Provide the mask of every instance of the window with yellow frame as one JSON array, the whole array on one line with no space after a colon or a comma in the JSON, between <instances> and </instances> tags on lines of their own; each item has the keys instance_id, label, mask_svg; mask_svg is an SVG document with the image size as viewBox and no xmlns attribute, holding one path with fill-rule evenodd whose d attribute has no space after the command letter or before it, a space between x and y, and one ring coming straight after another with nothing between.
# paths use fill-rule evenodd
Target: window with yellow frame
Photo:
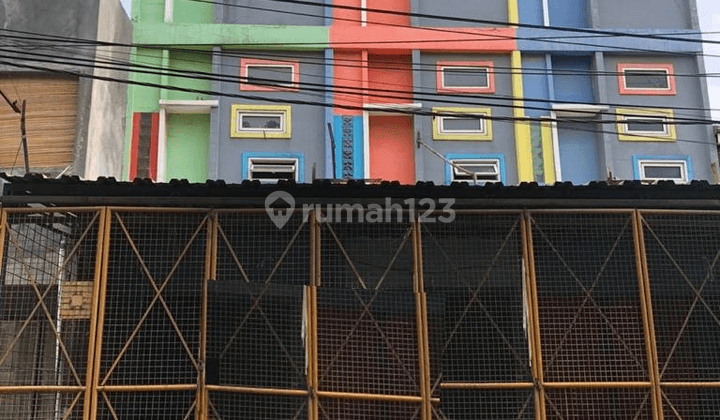
<instances>
[{"instance_id":1,"label":"window with yellow frame","mask_svg":"<svg viewBox=\"0 0 720 420\"><path fill-rule=\"evenodd\" d=\"M487 141L492 140L492 133L491 108L452 107L432 107L433 117L433 140L470 140Z\"/></svg>"},{"instance_id":2,"label":"window with yellow frame","mask_svg":"<svg viewBox=\"0 0 720 420\"><path fill-rule=\"evenodd\" d=\"M235 138L276 139L289 139L291 136L291 106L287 105L258 105L236 104L231 106L231 128L230 137Z\"/></svg>"},{"instance_id":3,"label":"window with yellow frame","mask_svg":"<svg viewBox=\"0 0 720 420\"><path fill-rule=\"evenodd\" d=\"M673 110L666 109L624 108L618 108L616 111L618 137L620 141L676 141L676 130L673 123L674 117Z\"/></svg>"}]
</instances>

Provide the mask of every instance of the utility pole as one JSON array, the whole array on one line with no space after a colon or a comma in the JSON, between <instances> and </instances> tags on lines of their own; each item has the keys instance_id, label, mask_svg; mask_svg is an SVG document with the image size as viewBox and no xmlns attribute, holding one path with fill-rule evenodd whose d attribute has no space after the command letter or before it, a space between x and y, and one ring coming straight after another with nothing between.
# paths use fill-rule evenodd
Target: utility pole
<instances>
[{"instance_id":1,"label":"utility pole","mask_svg":"<svg viewBox=\"0 0 720 420\"><path fill-rule=\"evenodd\" d=\"M26 129L26 102L24 99L22 102L22 107L18 107L17 101L11 101L0 89L0 94L10 106L15 113L21 114L21 145L22 143L24 161L25 171L26 174L30 172L29 165L28 151Z\"/></svg>"}]
</instances>

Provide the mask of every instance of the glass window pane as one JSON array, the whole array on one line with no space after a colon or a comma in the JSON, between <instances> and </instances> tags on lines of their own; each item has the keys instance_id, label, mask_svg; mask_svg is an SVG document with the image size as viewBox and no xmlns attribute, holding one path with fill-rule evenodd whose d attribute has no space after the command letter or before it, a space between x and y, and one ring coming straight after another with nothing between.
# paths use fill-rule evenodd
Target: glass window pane
<instances>
[{"instance_id":1,"label":"glass window pane","mask_svg":"<svg viewBox=\"0 0 720 420\"><path fill-rule=\"evenodd\" d=\"M667 71L658 70L626 70L624 73L626 87L636 89L669 89L668 76Z\"/></svg>"},{"instance_id":2,"label":"glass window pane","mask_svg":"<svg viewBox=\"0 0 720 420\"><path fill-rule=\"evenodd\" d=\"M248 84L276 86L287 86L293 84L293 68L289 66L257 66L249 65L247 68L247 82Z\"/></svg>"},{"instance_id":3,"label":"glass window pane","mask_svg":"<svg viewBox=\"0 0 720 420\"><path fill-rule=\"evenodd\" d=\"M443 79L445 87L488 87L488 69L479 67L460 67L458 68L443 68Z\"/></svg>"},{"instance_id":4,"label":"glass window pane","mask_svg":"<svg viewBox=\"0 0 720 420\"><path fill-rule=\"evenodd\" d=\"M674 166L658 166L644 165L644 177L651 179L683 179L683 173L682 169L680 165Z\"/></svg>"},{"instance_id":5,"label":"glass window pane","mask_svg":"<svg viewBox=\"0 0 720 420\"><path fill-rule=\"evenodd\" d=\"M467 131L480 132L484 131L484 120L480 117L444 117L442 120L442 131Z\"/></svg>"},{"instance_id":6,"label":"glass window pane","mask_svg":"<svg viewBox=\"0 0 720 420\"><path fill-rule=\"evenodd\" d=\"M241 115L241 127L245 129L282 130L282 120L281 116L263 115Z\"/></svg>"},{"instance_id":7,"label":"glass window pane","mask_svg":"<svg viewBox=\"0 0 720 420\"><path fill-rule=\"evenodd\" d=\"M654 118L649 118L645 119L628 119L626 125L627 123L627 130L635 132L654 132L663 133L666 131L664 122L662 120Z\"/></svg>"}]
</instances>

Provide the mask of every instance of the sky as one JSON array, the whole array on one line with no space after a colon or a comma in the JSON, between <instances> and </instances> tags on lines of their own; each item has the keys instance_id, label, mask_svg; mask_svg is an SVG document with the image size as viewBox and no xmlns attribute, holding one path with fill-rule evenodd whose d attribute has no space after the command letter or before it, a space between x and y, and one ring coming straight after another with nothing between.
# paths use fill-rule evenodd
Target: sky
<instances>
[{"instance_id":1,"label":"sky","mask_svg":"<svg viewBox=\"0 0 720 420\"><path fill-rule=\"evenodd\" d=\"M717 77L708 77L708 87L711 107L713 110L713 119L718 120L720 125L720 44L704 44L706 73L711 74L717 74ZM697 1L701 30L705 33L704 38L711 40L720 41L720 1L716 0L695 0ZM121 0L122 5L124 6L126 11L130 14L132 0Z\"/></svg>"}]
</instances>

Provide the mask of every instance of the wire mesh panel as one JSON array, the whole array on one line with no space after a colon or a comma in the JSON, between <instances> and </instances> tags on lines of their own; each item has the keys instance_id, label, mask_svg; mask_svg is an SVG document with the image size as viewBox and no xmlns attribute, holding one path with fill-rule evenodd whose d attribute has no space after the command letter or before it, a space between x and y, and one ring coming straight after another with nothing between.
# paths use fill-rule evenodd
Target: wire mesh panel
<instances>
[{"instance_id":1,"label":"wire mesh panel","mask_svg":"<svg viewBox=\"0 0 720 420\"><path fill-rule=\"evenodd\" d=\"M0 387L7 389L0 395L0 419L39 419L78 418L82 416L84 402L83 389L87 384L87 364L93 291L96 273L97 244L100 218L98 210L75 211L37 212L8 212L0 284ZM37 387L38 392L16 393L11 387L30 386ZM60 391L42 390L46 386L64 387Z\"/></svg>"},{"instance_id":2,"label":"wire mesh panel","mask_svg":"<svg viewBox=\"0 0 720 420\"><path fill-rule=\"evenodd\" d=\"M307 420L307 397L272 395L264 395L242 394L222 392L210 392L209 415L209 420L260 419L287 420Z\"/></svg>"},{"instance_id":3,"label":"wire mesh panel","mask_svg":"<svg viewBox=\"0 0 720 420\"><path fill-rule=\"evenodd\" d=\"M649 381L641 307L634 253L632 215L623 213L603 214L592 213L580 214L536 214L532 216L532 226L544 380L552 382Z\"/></svg>"},{"instance_id":4,"label":"wire mesh panel","mask_svg":"<svg viewBox=\"0 0 720 420\"><path fill-rule=\"evenodd\" d=\"M254 283L302 285L308 284L310 255L309 240L309 229L300 212L296 212L280 230L264 211L251 213L231 212L218 214L217 279Z\"/></svg>"},{"instance_id":5,"label":"wire mesh panel","mask_svg":"<svg viewBox=\"0 0 720 420\"><path fill-rule=\"evenodd\" d=\"M113 213L110 240L99 386L125 386L129 389L139 385L197 384L201 308L206 259L208 214L202 212L144 211L122 211ZM161 406L188 407L194 399L186 400L191 393L162 392L144 394L136 399L110 396L116 412L154 410ZM111 404L98 412L101 417L110 416ZM122 404L132 405L132 408L117 408Z\"/></svg>"},{"instance_id":6,"label":"wire mesh panel","mask_svg":"<svg viewBox=\"0 0 720 420\"><path fill-rule=\"evenodd\" d=\"M422 224L422 231L424 283L429 297L440 296L444 297L444 334L429 339L441 339L440 354L443 383L493 383L499 388L508 383L531 382L528 339L526 333L522 260L520 213L508 214L478 213L472 214L459 214L451 224ZM517 394L516 390L471 391L446 389L442 392L438 415L448 418L483 418L491 413L498 416L512 412L520 418L533 411L531 399L525 408L512 402L512 396ZM436 314L428 313L429 326L439 321ZM432 383L433 391L438 389L439 379ZM494 398L493 395L504 395L510 399Z\"/></svg>"},{"instance_id":7,"label":"wire mesh panel","mask_svg":"<svg viewBox=\"0 0 720 420\"><path fill-rule=\"evenodd\" d=\"M319 404L319 418L322 420L356 420L379 419L394 419L421 420L421 404L404 402L342 399L321 398Z\"/></svg>"},{"instance_id":8,"label":"wire mesh panel","mask_svg":"<svg viewBox=\"0 0 720 420\"><path fill-rule=\"evenodd\" d=\"M645 214L644 219L644 237L651 290L660 377L661 381L671 382L712 381L720 382L720 279L720 215L714 214L691 215L667 214Z\"/></svg>"},{"instance_id":9,"label":"wire mesh panel","mask_svg":"<svg viewBox=\"0 0 720 420\"><path fill-rule=\"evenodd\" d=\"M546 420L567 420L571 419L598 420L632 419L637 420L652 419L652 408L651 389L598 388L600 389L554 389L545 391Z\"/></svg>"},{"instance_id":10,"label":"wire mesh panel","mask_svg":"<svg viewBox=\"0 0 720 420\"><path fill-rule=\"evenodd\" d=\"M433 412L433 418L440 420L474 420L479 419L508 420L529 420L534 419L534 397L533 388L528 389L443 389L441 393L441 400L439 405Z\"/></svg>"},{"instance_id":11,"label":"wire mesh panel","mask_svg":"<svg viewBox=\"0 0 720 420\"><path fill-rule=\"evenodd\" d=\"M127 419L143 419L178 420L195 419L195 391L165 391L161 393L155 392L123 392L109 393L101 392L99 396L98 407L99 414L97 418L118 420Z\"/></svg>"},{"instance_id":12,"label":"wire mesh panel","mask_svg":"<svg viewBox=\"0 0 720 420\"><path fill-rule=\"evenodd\" d=\"M208 295L208 353L206 363L206 383L214 385L276 388L307 389L304 314L304 288L297 286L246 283L242 281L218 280L209 284Z\"/></svg>"},{"instance_id":13,"label":"wire mesh panel","mask_svg":"<svg viewBox=\"0 0 720 420\"><path fill-rule=\"evenodd\" d=\"M322 247L321 251L322 263L322 287L354 288L370 290L413 290L412 222L389 223L328 223L322 223Z\"/></svg>"},{"instance_id":14,"label":"wire mesh panel","mask_svg":"<svg viewBox=\"0 0 720 420\"><path fill-rule=\"evenodd\" d=\"M720 389L716 388L671 388L663 390L662 398L664 415L665 420L706 420L717 419L720 414Z\"/></svg>"},{"instance_id":15,"label":"wire mesh panel","mask_svg":"<svg viewBox=\"0 0 720 420\"><path fill-rule=\"evenodd\" d=\"M388 291L378 292L350 289L318 288L318 346L319 386L321 390L328 391L397 395L421 395L420 385L415 298L413 293Z\"/></svg>"}]
</instances>

